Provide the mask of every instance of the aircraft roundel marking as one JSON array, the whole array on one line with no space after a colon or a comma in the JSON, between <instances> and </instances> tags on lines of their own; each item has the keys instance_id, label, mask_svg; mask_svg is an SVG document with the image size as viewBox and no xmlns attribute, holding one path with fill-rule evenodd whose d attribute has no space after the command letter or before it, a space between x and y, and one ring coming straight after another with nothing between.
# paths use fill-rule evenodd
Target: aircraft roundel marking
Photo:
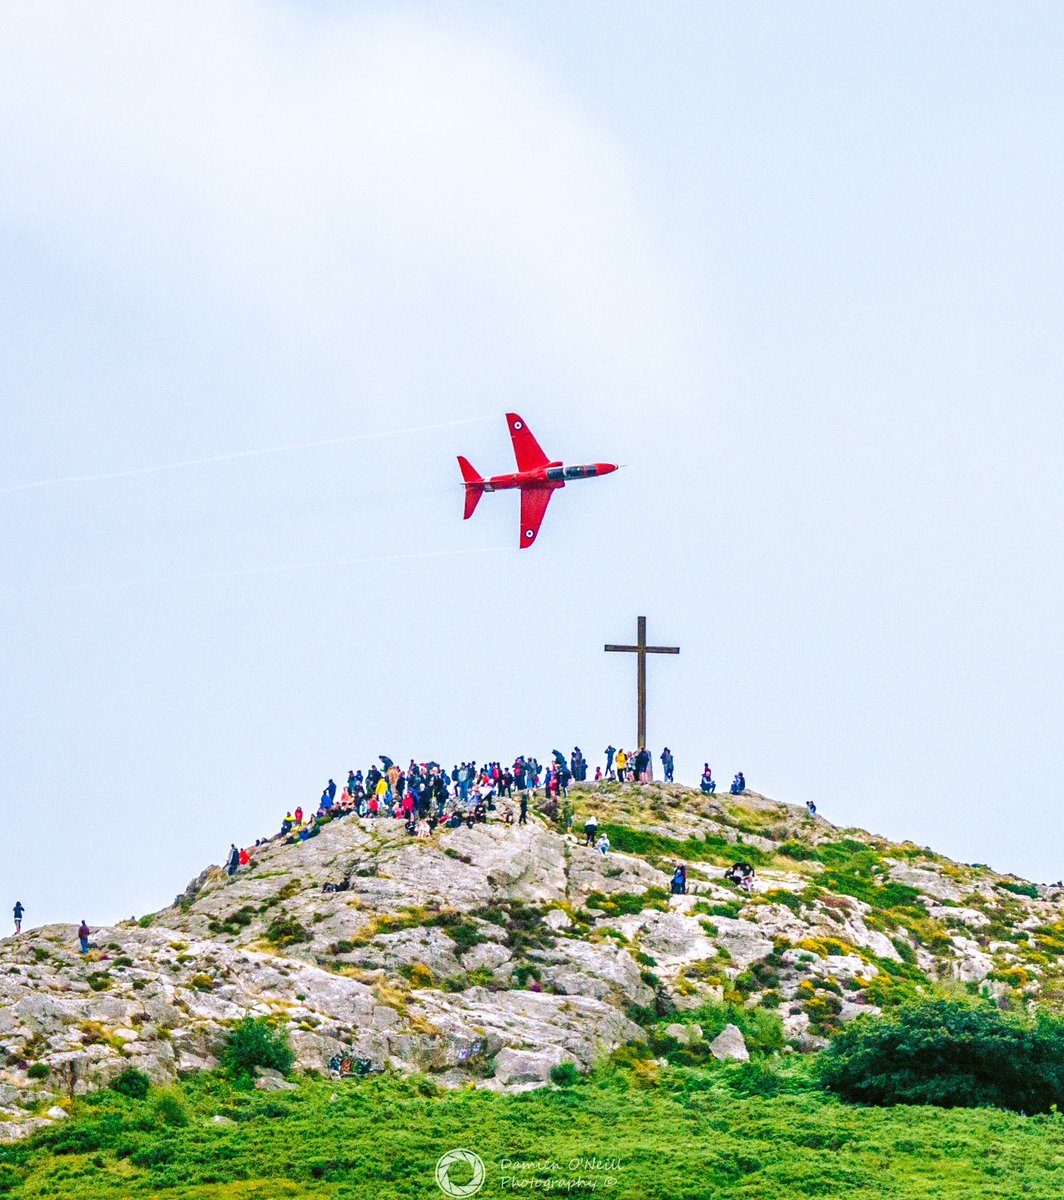
<instances>
[{"instance_id":1,"label":"aircraft roundel marking","mask_svg":"<svg viewBox=\"0 0 1064 1200\"><path fill-rule=\"evenodd\" d=\"M513 422L513 427L515 431L519 431L523 428L523 424L520 420Z\"/></svg>"},{"instance_id":2,"label":"aircraft roundel marking","mask_svg":"<svg viewBox=\"0 0 1064 1200\"><path fill-rule=\"evenodd\" d=\"M525 538L532 539L535 535L535 531L531 529L525 530Z\"/></svg>"}]
</instances>

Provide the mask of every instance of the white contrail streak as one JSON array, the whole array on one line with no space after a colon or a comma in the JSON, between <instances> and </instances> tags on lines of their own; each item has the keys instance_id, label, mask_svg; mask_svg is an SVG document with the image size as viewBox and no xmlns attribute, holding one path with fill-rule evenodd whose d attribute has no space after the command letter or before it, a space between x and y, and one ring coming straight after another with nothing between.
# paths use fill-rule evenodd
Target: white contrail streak
<instances>
[{"instance_id":1,"label":"white contrail streak","mask_svg":"<svg viewBox=\"0 0 1064 1200\"><path fill-rule=\"evenodd\" d=\"M171 463L111 472L51 478L0 488L0 497L53 486L122 479L173 471L198 466L311 449L328 447L468 425L491 419L486 416L386 431L382 431L252 450L233 452L195 459L183 460Z\"/></svg>"},{"instance_id":2,"label":"white contrail streak","mask_svg":"<svg viewBox=\"0 0 1064 1200\"><path fill-rule=\"evenodd\" d=\"M136 588L154 588L181 583L328 569L335 570L363 564L384 563L450 556L505 553L512 547L493 546L451 550L429 550L397 554L366 556L343 560L332 559L258 567L226 569L215 571L107 581L63 588L62 595L69 595L112 591ZM0 600L16 600L35 593L0 594Z\"/></svg>"}]
</instances>

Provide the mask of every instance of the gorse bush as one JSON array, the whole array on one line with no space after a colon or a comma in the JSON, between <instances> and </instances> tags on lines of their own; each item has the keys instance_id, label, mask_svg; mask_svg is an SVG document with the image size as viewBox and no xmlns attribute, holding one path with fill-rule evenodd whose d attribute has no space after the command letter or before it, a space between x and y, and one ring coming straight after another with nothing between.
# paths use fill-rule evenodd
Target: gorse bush
<instances>
[{"instance_id":1,"label":"gorse bush","mask_svg":"<svg viewBox=\"0 0 1064 1200\"><path fill-rule=\"evenodd\" d=\"M154 1101L153 1112L158 1122L163 1125L180 1128L189 1124L189 1118L186 1104L180 1091L174 1087L158 1094Z\"/></svg>"},{"instance_id":2,"label":"gorse bush","mask_svg":"<svg viewBox=\"0 0 1064 1200\"><path fill-rule=\"evenodd\" d=\"M233 1076L251 1076L256 1068L273 1069L285 1075L290 1069L295 1058L283 1031L275 1031L266 1019L246 1017L236 1023L229 1031L221 1056L221 1063Z\"/></svg>"},{"instance_id":3,"label":"gorse bush","mask_svg":"<svg viewBox=\"0 0 1064 1200\"><path fill-rule=\"evenodd\" d=\"M847 1100L877 1105L926 1104L948 1107L994 1106L1028 1113L1045 1112L1064 1102L1064 1020L1044 1015L1033 1019L1003 1013L985 1001L934 999L905 1003L885 1017L860 1019L840 1032L823 1055L820 1078L825 1086Z\"/></svg>"},{"instance_id":4,"label":"gorse bush","mask_svg":"<svg viewBox=\"0 0 1064 1200\"><path fill-rule=\"evenodd\" d=\"M279 946L286 946L310 940L310 935L302 924L293 918L282 915L274 919L267 928L266 936L269 941Z\"/></svg>"},{"instance_id":5,"label":"gorse bush","mask_svg":"<svg viewBox=\"0 0 1064 1200\"><path fill-rule=\"evenodd\" d=\"M145 1073L133 1068L127 1068L113 1080L110 1086L111 1090L132 1099L142 1100L147 1096L150 1086L150 1079Z\"/></svg>"},{"instance_id":6,"label":"gorse bush","mask_svg":"<svg viewBox=\"0 0 1064 1200\"><path fill-rule=\"evenodd\" d=\"M550 1079L556 1085L562 1087L570 1087L580 1082L581 1076L579 1069L574 1063L566 1062L555 1065L550 1072Z\"/></svg>"}]
</instances>

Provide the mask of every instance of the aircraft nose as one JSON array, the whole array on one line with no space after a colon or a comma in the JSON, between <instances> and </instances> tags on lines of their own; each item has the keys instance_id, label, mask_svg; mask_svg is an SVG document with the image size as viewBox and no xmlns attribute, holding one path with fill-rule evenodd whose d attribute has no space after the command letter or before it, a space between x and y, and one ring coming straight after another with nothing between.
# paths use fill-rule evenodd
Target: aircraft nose
<instances>
[{"instance_id":1,"label":"aircraft nose","mask_svg":"<svg viewBox=\"0 0 1064 1200\"><path fill-rule=\"evenodd\" d=\"M599 463L596 466L596 473L602 475L610 473L617 470L618 468L617 464Z\"/></svg>"}]
</instances>

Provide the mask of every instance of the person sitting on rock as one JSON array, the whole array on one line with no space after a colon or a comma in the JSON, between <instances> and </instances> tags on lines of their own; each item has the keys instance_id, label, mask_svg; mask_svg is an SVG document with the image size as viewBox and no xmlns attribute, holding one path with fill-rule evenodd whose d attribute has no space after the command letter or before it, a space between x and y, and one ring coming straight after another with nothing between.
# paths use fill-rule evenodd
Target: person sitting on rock
<instances>
[{"instance_id":1,"label":"person sitting on rock","mask_svg":"<svg viewBox=\"0 0 1064 1200\"><path fill-rule=\"evenodd\" d=\"M610 842L606 833L603 833L598 840L596 848L601 855L606 856L610 850Z\"/></svg>"},{"instance_id":2,"label":"person sitting on rock","mask_svg":"<svg viewBox=\"0 0 1064 1200\"><path fill-rule=\"evenodd\" d=\"M429 839L431 832L429 822L427 818L422 817L417 821L416 830L416 837L422 840Z\"/></svg>"},{"instance_id":3,"label":"person sitting on rock","mask_svg":"<svg viewBox=\"0 0 1064 1200\"><path fill-rule=\"evenodd\" d=\"M746 891L752 890L754 877L754 868L746 862L738 862L726 871L724 877Z\"/></svg>"},{"instance_id":4,"label":"person sitting on rock","mask_svg":"<svg viewBox=\"0 0 1064 1200\"><path fill-rule=\"evenodd\" d=\"M514 825L514 816L512 808L507 807L503 810L502 819L505 824L510 825Z\"/></svg>"},{"instance_id":5,"label":"person sitting on rock","mask_svg":"<svg viewBox=\"0 0 1064 1200\"><path fill-rule=\"evenodd\" d=\"M808 811L810 815L815 815L817 810L814 802L810 800L806 802L806 806Z\"/></svg>"},{"instance_id":6,"label":"person sitting on rock","mask_svg":"<svg viewBox=\"0 0 1064 1200\"><path fill-rule=\"evenodd\" d=\"M671 883L671 890L672 894L685 894L687 889L686 882L686 867L681 864L677 864Z\"/></svg>"},{"instance_id":7,"label":"person sitting on rock","mask_svg":"<svg viewBox=\"0 0 1064 1200\"><path fill-rule=\"evenodd\" d=\"M295 822L292 812L288 811L281 825L280 836L284 837L289 834Z\"/></svg>"},{"instance_id":8,"label":"person sitting on rock","mask_svg":"<svg viewBox=\"0 0 1064 1200\"><path fill-rule=\"evenodd\" d=\"M474 807L474 818L476 822L483 823L487 821L487 808L484 800L478 800Z\"/></svg>"},{"instance_id":9,"label":"person sitting on rock","mask_svg":"<svg viewBox=\"0 0 1064 1200\"><path fill-rule=\"evenodd\" d=\"M739 795L743 793L746 787L745 778L741 771L735 775L730 791L734 795Z\"/></svg>"},{"instance_id":10,"label":"person sitting on rock","mask_svg":"<svg viewBox=\"0 0 1064 1200\"><path fill-rule=\"evenodd\" d=\"M703 794L714 794L716 789L716 782L713 778L711 769L708 763L705 763L700 785Z\"/></svg>"},{"instance_id":11,"label":"person sitting on rock","mask_svg":"<svg viewBox=\"0 0 1064 1200\"><path fill-rule=\"evenodd\" d=\"M598 825L597 817L593 814L587 818L584 824L585 840L584 846L593 846L596 840Z\"/></svg>"}]
</instances>

